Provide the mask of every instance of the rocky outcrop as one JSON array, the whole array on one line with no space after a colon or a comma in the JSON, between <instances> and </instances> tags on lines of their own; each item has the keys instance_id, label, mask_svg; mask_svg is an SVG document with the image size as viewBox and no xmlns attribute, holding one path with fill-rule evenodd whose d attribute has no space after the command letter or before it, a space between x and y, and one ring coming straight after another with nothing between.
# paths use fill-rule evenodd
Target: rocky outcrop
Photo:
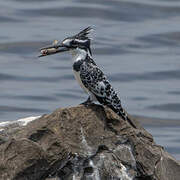
<instances>
[{"instance_id":1,"label":"rocky outcrop","mask_svg":"<svg viewBox=\"0 0 180 180\"><path fill-rule=\"evenodd\" d=\"M122 119L108 108L104 108L98 105L93 105L86 107L81 105L79 106L70 108L58 109L50 115L45 115L23 127L18 124L14 124L6 127L0 133L0 179L3 180L65 180L128 180L132 179L143 180L179 180L180 174L180 164L161 147L154 142L152 136L144 129L139 124L136 120L132 118L136 128L134 128L127 122Z\"/></svg>"}]
</instances>

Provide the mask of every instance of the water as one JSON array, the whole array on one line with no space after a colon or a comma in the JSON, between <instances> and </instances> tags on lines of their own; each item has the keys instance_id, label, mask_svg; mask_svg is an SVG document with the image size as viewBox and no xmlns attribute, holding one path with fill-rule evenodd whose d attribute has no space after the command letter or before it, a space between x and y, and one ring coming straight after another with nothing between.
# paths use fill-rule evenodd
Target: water
<instances>
[{"instance_id":1,"label":"water","mask_svg":"<svg viewBox=\"0 0 180 180\"><path fill-rule=\"evenodd\" d=\"M168 0L116 0L108 1L96 0L60 1L56 0L52 1L44 1L38 0L34 1L22 0L5 0L0 2L0 122L49 113L59 107L75 106L85 100L87 97L78 86L72 74L70 56L66 53L37 59L39 54L38 49L50 43L55 39L62 40L67 36L75 34L80 30L90 25L94 27L92 47L93 55L97 63L107 75L111 83L118 92L121 97L123 106L131 114L138 116L148 117L154 119L153 124L146 122L145 124L155 137L155 140L160 144L164 145L176 158L180 159L180 146L179 141L180 121L180 14L180 2L176 0L166 1ZM163 126L165 121L166 129L154 126L160 119ZM171 138L166 138L166 136L162 136L163 132L169 137L176 137L176 141L170 146Z\"/></svg>"}]
</instances>

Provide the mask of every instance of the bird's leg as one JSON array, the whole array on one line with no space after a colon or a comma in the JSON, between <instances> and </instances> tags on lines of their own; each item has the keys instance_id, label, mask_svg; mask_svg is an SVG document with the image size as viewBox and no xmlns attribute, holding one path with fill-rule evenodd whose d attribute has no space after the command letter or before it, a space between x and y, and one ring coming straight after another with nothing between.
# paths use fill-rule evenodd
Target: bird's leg
<instances>
[{"instance_id":1,"label":"bird's leg","mask_svg":"<svg viewBox=\"0 0 180 180\"><path fill-rule=\"evenodd\" d=\"M87 106L93 104L93 101L90 96L89 96L87 100L84 102L80 104Z\"/></svg>"}]
</instances>

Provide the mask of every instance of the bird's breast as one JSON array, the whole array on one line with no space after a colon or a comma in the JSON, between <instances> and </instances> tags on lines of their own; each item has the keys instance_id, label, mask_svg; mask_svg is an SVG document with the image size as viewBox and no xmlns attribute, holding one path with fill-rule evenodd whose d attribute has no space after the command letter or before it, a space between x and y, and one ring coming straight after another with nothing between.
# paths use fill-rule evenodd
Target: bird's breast
<instances>
[{"instance_id":1,"label":"bird's breast","mask_svg":"<svg viewBox=\"0 0 180 180\"><path fill-rule=\"evenodd\" d=\"M80 66L82 65L83 61L84 60L77 60L79 61L75 61L73 64L73 70L78 72L79 70L80 72Z\"/></svg>"},{"instance_id":2,"label":"bird's breast","mask_svg":"<svg viewBox=\"0 0 180 180\"><path fill-rule=\"evenodd\" d=\"M89 94L89 90L85 87L81 80L80 76L80 72L73 69L74 74L75 78L79 84L82 89L87 93Z\"/></svg>"}]
</instances>

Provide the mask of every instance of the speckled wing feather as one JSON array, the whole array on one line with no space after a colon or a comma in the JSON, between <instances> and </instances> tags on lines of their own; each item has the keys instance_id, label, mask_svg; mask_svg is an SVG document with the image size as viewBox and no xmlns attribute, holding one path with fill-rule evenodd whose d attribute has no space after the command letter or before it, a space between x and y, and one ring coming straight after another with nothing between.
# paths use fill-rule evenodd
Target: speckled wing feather
<instances>
[{"instance_id":1,"label":"speckled wing feather","mask_svg":"<svg viewBox=\"0 0 180 180\"><path fill-rule=\"evenodd\" d=\"M121 105L121 102L119 98L107 79L107 78L95 63L91 58L88 58L81 64L80 69L80 76L81 80L84 85L90 92L94 94L96 98L101 104L106 105L109 107L119 115L125 120L127 119L127 116L124 110Z\"/></svg>"}]
</instances>

